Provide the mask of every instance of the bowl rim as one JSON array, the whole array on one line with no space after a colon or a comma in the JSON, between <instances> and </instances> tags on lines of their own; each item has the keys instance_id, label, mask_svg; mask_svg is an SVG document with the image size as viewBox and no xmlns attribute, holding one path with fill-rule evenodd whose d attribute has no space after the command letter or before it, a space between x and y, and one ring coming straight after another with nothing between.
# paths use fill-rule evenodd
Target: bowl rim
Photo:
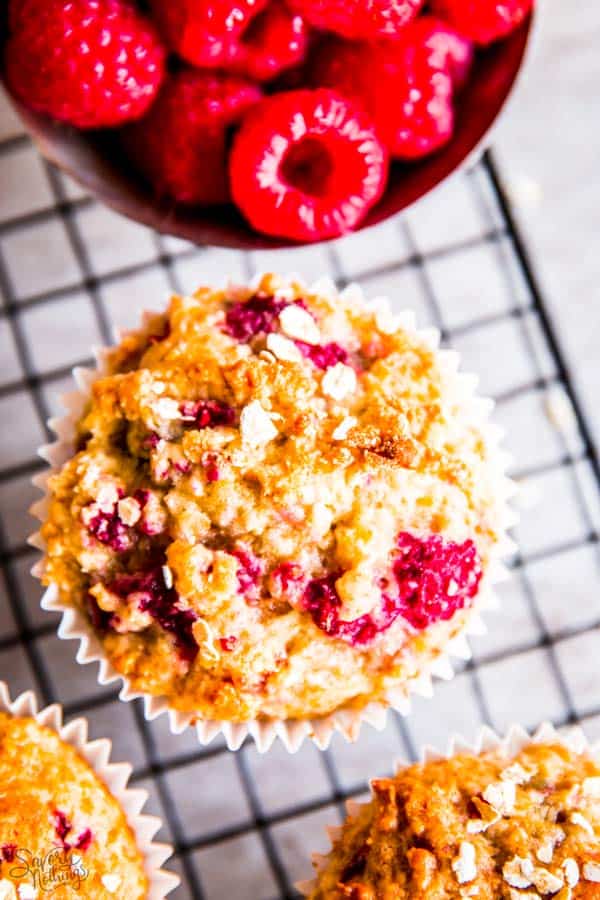
<instances>
[{"instance_id":1,"label":"bowl rim","mask_svg":"<svg viewBox=\"0 0 600 900\"><path fill-rule=\"evenodd\" d=\"M430 183L396 207L386 211L382 204L390 188L389 183L383 196L359 226L346 234L313 241L297 241L264 235L254 230L238 211L225 207L208 208L216 214L203 221L192 216L199 208L170 204L162 209L146 185L145 191L138 185L140 196L136 202L131 195L118 191L116 175L131 186L132 178L115 168L112 179L100 172L97 165L86 168L64 160L57 148L59 143L78 143L82 148L89 146L90 161L102 162L102 155L97 145L92 146L91 135L101 142L115 136L112 130L91 132L80 131L27 108L11 91L0 66L0 81L28 136L42 157L71 178L95 200L117 213L162 235L178 238L198 247L208 246L250 251L288 250L328 244L373 228L404 213L445 183L451 177L469 167L488 147L496 130L502 122L531 62L539 33L539 14L535 2L525 21L504 40L498 41L483 50L498 52L508 41L522 41L519 58L495 113L476 140L456 162L431 179ZM219 209L227 211L226 215L235 217L241 224L237 228L217 219ZM417 166L443 157L444 151L452 145L452 141L438 152L417 162ZM114 168L114 160L107 164L106 172ZM0 50L6 36L0 34ZM393 167L398 168L398 163L392 162Z\"/></svg>"}]
</instances>

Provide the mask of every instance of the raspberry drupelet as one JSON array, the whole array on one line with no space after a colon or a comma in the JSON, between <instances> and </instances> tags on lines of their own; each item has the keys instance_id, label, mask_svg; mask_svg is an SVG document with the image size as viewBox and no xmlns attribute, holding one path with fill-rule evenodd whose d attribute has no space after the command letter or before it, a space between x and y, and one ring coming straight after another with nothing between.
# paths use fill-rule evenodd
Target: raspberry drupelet
<instances>
[{"instance_id":1,"label":"raspberry drupelet","mask_svg":"<svg viewBox=\"0 0 600 900\"><path fill-rule=\"evenodd\" d=\"M79 426L79 451L50 479L50 505L42 533L46 546L43 581L58 586L62 599L81 608L113 665L142 693L166 696L171 706L201 718L242 722L255 718L306 719L386 700L390 691L407 691L463 629L482 599L504 535L506 489L496 451L463 376L455 374L452 357L438 351L409 321L367 304L352 289L338 295L329 284L307 288L269 274L252 288L201 289L192 297L174 297L165 314L153 316L109 354L107 368L95 383Z\"/></svg>"}]
</instances>

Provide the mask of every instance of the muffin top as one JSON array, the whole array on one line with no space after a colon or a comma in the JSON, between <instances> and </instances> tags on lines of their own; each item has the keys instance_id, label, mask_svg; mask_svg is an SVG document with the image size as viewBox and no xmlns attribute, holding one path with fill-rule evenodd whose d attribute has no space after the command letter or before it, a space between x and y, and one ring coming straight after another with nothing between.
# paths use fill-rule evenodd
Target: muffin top
<instances>
[{"instance_id":1,"label":"muffin top","mask_svg":"<svg viewBox=\"0 0 600 900\"><path fill-rule=\"evenodd\" d=\"M0 897L4 900L29 900L47 894L55 900L71 900L75 896L106 900L117 897L129 900L141 900L147 896L148 881L144 871L144 862L133 833L119 804L83 757L52 730L27 717L21 718L0 711Z\"/></svg>"},{"instance_id":2,"label":"muffin top","mask_svg":"<svg viewBox=\"0 0 600 900\"><path fill-rule=\"evenodd\" d=\"M322 862L310 900L420 900L472 898L479 900L535 900L552 896L556 900L591 900L600 897L600 768L590 755L575 753L559 743L531 744L512 758L500 750L476 755L467 754L401 769L395 777L375 780L372 784L373 798L347 819L327 858Z\"/></svg>"},{"instance_id":3,"label":"muffin top","mask_svg":"<svg viewBox=\"0 0 600 900\"><path fill-rule=\"evenodd\" d=\"M151 316L140 331L128 334L111 352L80 420L73 455L50 480L50 505L42 533L46 546L44 582L58 585L62 600L84 610L116 669L128 677L136 690L167 696L172 707L217 720L317 717L341 707L360 707L419 676L463 627L483 587L503 534L505 501L498 456L482 423L481 402L473 401L471 380L456 374L455 354L438 352L426 333L416 332L410 316L393 317L383 308L367 305L350 290L339 295L266 276L256 288L201 289L192 297L173 297L165 314Z\"/></svg>"}]
</instances>

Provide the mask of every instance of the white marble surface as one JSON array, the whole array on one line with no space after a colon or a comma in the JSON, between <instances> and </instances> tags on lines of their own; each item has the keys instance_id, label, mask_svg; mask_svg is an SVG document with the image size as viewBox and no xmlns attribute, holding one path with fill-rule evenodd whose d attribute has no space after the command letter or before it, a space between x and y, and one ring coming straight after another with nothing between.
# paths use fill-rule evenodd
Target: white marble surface
<instances>
[{"instance_id":1,"label":"white marble surface","mask_svg":"<svg viewBox=\"0 0 600 900\"><path fill-rule=\"evenodd\" d=\"M546 297L587 414L594 427L596 444L600 444L600 367L598 349L600 329L600 5L597 0L540 0L537 28L530 63L507 115L495 134L494 147L512 195Z\"/></svg>"}]
</instances>

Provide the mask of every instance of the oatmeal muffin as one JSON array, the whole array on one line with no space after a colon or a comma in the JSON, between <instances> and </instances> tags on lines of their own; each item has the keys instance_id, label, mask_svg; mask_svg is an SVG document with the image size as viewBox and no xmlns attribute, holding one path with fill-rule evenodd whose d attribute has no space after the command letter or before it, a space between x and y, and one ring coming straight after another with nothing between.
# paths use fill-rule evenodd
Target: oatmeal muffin
<instances>
[{"instance_id":1,"label":"oatmeal muffin","mask_svg":"<svg viewBox=\"0 0 600 900\"><path fill-rule=\"evenodd\" d=\"M173 297L165 314L155 315L108 354L105 373L92 386L91 397L78 425L74 454L50 480L48 516L41 530L46 549L42 580L58 588L61 600L84 611L108 658L136 691L167 697L171 707L205 720L307 719L388 700L390 691L405 692L462 630L485 591L504 535L506 485L469 379L456 374L454 354L440 353L410 321L365 303L350 290L339 296L267 276L255 288L201 289L192 297Z\"/></svg>"},{"instance_id":2,"label":"oatmeal muffin","mask_svg":"<svg viewBox=\"0 0 600 900\"><path fill-rule=\"evenodd\" d=\"M116 799L82 756L54 731L30 717L16 717L0 710L0 897L4 900L25 900L48 894L55 900L71 900L75 897L111 900L116 897L139 900L148 896L148 880L144 868L144 860L125 815Z\"/></svg>"},{"instance_id":3,"label":"oatmeal muffin","mask_svg":"<svg viewBox=\"0 0 600 900\"><path fill-rule=\"evenodd\" d=\"M577 753L558 742L530 744L512 757L501 749L476 755L468 754L404 768L393 778L377 779L372 784L372 802L355 808L342 827L329 855L317 863L318 875L309 892L310 900L433 900L469 898L480 900L533 900L550 897L560 900L597 900L600 896L600 768L590 754Z\"/></svg>"}]
</instances>

